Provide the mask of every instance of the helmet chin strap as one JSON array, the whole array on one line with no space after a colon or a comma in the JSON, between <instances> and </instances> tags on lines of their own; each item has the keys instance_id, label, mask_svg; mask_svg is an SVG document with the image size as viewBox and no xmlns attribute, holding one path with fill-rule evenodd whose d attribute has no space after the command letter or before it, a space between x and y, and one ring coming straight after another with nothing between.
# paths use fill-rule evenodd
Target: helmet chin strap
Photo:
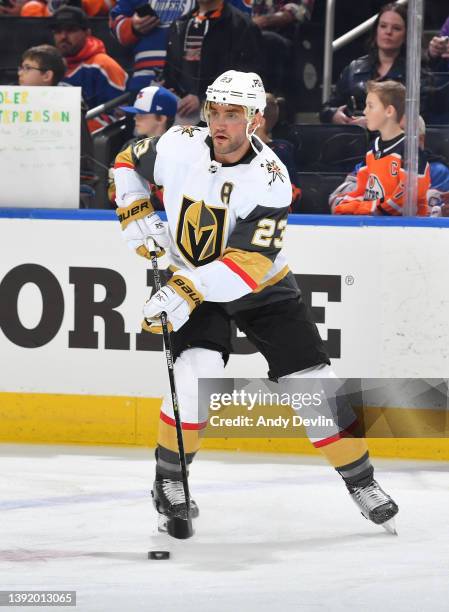
<instances>
[{"instance_id":1,"label":"helmet chin strap","mask_svg":"<svg viewBox=\"0 0 449 612\"><path fill-rule=\"evenodd\" d=\"M256 128L251 131L250 130L250 126L251 122L248 122L246 126L246 136L248 139L252 148L256 155L260 152L256 147L253 141L254 140L258 141L260 145L264 146L263 145L263 143L261 139L255 134Z\"/></svg>"}]
</instances>

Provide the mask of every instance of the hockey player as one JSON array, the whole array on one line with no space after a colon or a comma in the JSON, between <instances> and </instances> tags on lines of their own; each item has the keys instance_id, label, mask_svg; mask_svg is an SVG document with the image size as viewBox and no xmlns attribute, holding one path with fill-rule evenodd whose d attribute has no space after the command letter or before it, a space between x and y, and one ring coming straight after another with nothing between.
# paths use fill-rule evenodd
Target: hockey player
<instances>
[{"instance_id":1,"label":"hockey player","mask_svg":"<svg viewBox=\"0 0 449 612\"><path fill-rule=\"evenodd\" d=\"M254 135L266 104L265 92L259 75L230 70L218 77L208 89L204 112L208 127L174 127L158 139L145 139L117 155L115 167L118 215L128 246L148 258L147 241L150 237L162 249L169 248L176 271L166 285L149 299L144 306L144 329L152 333L161 333L160 313L165 310L170 326L187 464L191 463L198 448L200 431L207 425L208 415L198 403L197 381L200 377L222 378L231 351L230 324L231 318L267 359L271 380L280 380L286 377L329 377L333 375L324 345L281 251L292 192L287 170L273 152ZM338 435L313 441L342 476L353 498L366 518L378 524L385 523L397 513L399 507L375 482L365 439L347 437L342 430ZM153 498L157 511L166 517L186 518L186 507L178 457L174 416L170 402L165 399L161 408ZM163 187L168 229L150 207L147 181ZM194 504L192 516L198 513Z\"/></svg>"}]
</instances>

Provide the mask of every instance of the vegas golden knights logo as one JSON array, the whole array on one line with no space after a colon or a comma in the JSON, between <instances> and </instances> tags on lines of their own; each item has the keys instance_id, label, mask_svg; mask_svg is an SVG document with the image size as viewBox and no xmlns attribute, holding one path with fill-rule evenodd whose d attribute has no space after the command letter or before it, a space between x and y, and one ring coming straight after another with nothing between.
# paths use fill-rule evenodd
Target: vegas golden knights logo
<instances>
[{"instance_id":1,"label":"vegas golden knights logo","mask_svg":"<svg viewBox=\"0 0 449 612\"><path fill-rule=\"evenodd\" d=\"M176 236L176 243L183 256L196 267L208 264L218 258L222 254L225 222L226 218L226 209L207 205L202 201L196 201L184 195L181 207Z\"/></svg>"}]
</instances>

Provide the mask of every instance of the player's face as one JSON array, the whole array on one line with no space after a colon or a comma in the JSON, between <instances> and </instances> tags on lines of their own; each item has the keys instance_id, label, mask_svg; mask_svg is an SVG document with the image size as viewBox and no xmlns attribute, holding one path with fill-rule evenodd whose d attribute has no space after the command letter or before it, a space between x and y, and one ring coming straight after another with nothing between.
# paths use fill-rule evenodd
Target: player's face
<instances>
[{"instance_id":1,"label":"player's face","mask_svg":"<svg viewBox=\"0 0 449 612\"><path fill-rule=\"evenodd\" d=\"M380 18L377 29L376 40L378 48L386 52L391 51L391 52L398 51L401 47L405 40L406 34L406 26L401 16L397 13L393 11L386 11Z\"/></svg>"},{"instance_id":2,"label":"player's face","mask_svg":"<svg viewBox=\"0 0 449 612\"><path fill-rule=\"evenodd\" d=\"M75 25L59 25L54 31L54 37L55 45L64 57L70 57L76 55L84 46L88 35L91 31L82 29Z\"/></svg>"},{"instance_id":3,"label":"player's face","mask_svg":"<svg viewBox=\"0 0 449 612\"><path fill-rule=\"evenodd\" d=\"M211 103L209 113L209 124L216 160L223 163L233 163L238 161L246 152L250 145L246 135L246 129L247 121L243 107L235 105L224 105Z\"/></svg>"},{"instance_id":4,"label":"player's face","mask_svg":"<svg viewBox=\"0 0 449 612\"><path fill-rule=\"evenodd\" d=\"M367 128L371 131L375 131L381 129L385 123L386 119L386 110L380 99L377 94L370 92L367 96L366 101L366 105L364 111L365 116L367 120Z\"/></svg>"}]
</instances>

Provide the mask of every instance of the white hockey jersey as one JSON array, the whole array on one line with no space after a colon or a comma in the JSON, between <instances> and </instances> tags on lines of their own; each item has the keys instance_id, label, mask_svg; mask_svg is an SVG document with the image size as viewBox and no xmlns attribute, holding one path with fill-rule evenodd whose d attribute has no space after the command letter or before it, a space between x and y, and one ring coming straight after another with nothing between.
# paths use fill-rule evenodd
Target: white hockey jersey
<instances>
[{"instance_id":1,"label":"white hockey jersey","mask_svg":"<svg viewBox=\"0 0 449 612\"><path fill-rule=\"evenodd\" d=\"M236 164L221 164L214 160L212 144L207 128L175 126L160 138L144 139L127 148L117 156L114 170L119 218L123 219L136 209L136 204L144 201L147 208L149 196L148 182L163 188L164 201L171 240L171 257L176 267L193 272L198 287L207 301L227 303L228 311L233 312L280 300L299 296L299 290L281 251L292 193L287 169L271 149L254 139L254 144L259 150L257 156L252 150Z\"/></svg>"}]
</instances>

